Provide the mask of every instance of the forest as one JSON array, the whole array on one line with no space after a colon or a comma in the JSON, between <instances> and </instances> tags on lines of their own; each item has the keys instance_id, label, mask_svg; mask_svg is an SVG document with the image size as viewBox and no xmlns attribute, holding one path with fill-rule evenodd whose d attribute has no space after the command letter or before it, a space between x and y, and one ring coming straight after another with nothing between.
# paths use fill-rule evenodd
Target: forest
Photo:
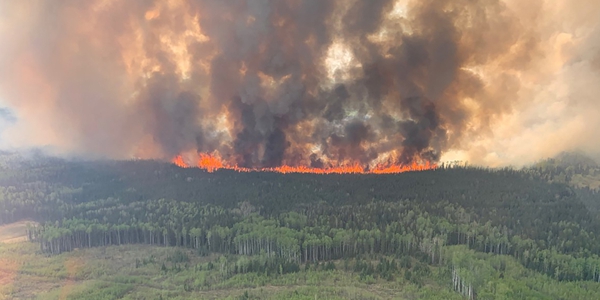
<instances>
[{"instance_id":1,"label":"forest","mask_svg":"<svg viewBox=\"0 0 600 300\"><path fill-rule=\"evenodd\" d=\"M582 183L600 173L600 169L593 161L576 159L568 155L544 161L526 168L493 169L455 165L442 165L434 170L383 175L361 174L282 174L266 172L240 173L226 169L210 173L200 169L184 168L157 161L77 161L43 157L25 157L5 152L0 158L0 225L23 220L34 220L38 225L27 226L27 237L44 255L54 256L80 249L124 245L145 245L190 250L198 257L220 256L207 264L191 266L188 255L177 252L158 264L162 273L179 272L185 269L218 271L220 281L242 274L261 274L280 276L313 270L333 270L341 268L355 273L359 281L394 280L398 277L419 287L427 286L428 278L440 278L447 289L466 299L582 299L600 292L600 222L598 215L600 198L594 185ZM509 292L498 290L497 283L511 276L511 262L519 264L521 269L554 282L574 283L560 291L548 292L549 284L530 283L526 288L517 288L518 282L513 282ZM203 289L206 284L190 280L183 283L185 290ZM140 258L135 261L136 268L149 263L150 259Z\"/></svg>"}]
</instances>

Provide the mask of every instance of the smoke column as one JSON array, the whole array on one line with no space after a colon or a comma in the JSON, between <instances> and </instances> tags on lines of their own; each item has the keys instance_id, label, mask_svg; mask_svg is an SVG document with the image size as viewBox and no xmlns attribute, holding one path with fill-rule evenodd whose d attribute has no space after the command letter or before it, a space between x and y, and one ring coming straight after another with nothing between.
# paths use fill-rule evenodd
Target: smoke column
<instances>
[{"instance_id":1,"label":"smoke column","mask_svg":"<svg viewBox=\"0 0 600 300\"><path fill-rule=\"evenodd\" d=\"M460 159L486 165L522 164L566 150L580 149L600 153L600 143L596 137L600 120L600 2L592 0L569 1L463 0L362 0L348 1L254 0L128 1L106 0L74 1L41 1L26 0L0 2L0 103L12 110L18 120L2 133L1 142L6 147L49 146L60 154L113 158L149 158L169 160L178 155L191 160L199 153L213 153L241 167L266 168L288 165L320 168L341 165L405 164Z\"/></svg>"}]
</instances>

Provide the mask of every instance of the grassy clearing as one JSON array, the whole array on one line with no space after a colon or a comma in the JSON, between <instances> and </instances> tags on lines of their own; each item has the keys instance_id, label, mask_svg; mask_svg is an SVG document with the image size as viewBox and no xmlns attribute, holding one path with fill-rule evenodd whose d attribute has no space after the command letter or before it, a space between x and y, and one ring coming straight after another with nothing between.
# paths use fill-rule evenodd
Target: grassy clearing
<instances>
[{"instance_id":1,"label":"grassy clearing","mask_svg":"<svg viewBox=\"0 0 600 300\"><path fill-rule=\"evenodd\" d=\"M2 282L0 290L0 299L65 299L69 300L88 299L270 299L344 299L412 299L421 298L424 293L432 293L436 295L448 295L447 299L461 299L436 281L427 282L423 290L399 277L395 280L389 281L378 280L367 283L360 281L357 275L351 272L342 271L341 262L338 263L340 270L328 271L302 271L298 273L270 276L255 273L239 274L222 281L218 269L209 270L200 270L210 262L216 260L216 256L201 257L189 250L164 247L154 247L143 245L129 245L77 250L73 252L54 256L40 254L36 244L25 242L6 244L0 244L0 257L2 257ZM164 261L169 269L173 264L167 259L182 250L190 259L179 272L165 272L162 268ZM186 289L186 284L192 288Z\"/></svg>"},{"instance_id":2,"label":"grassy clearing","mask_svg":"<svg viewBox=\"0 0 600 300\"><path fill-rule=\"evenodd\" d=\"M27 237L26 238L26 233L27 223L32 225L36 222L28 221L24 220L24 221L17 222L5 225L0 226L0 243L16 243L26 241Z\"/></svg>"},{"instance_id":3,"label":"grassy clearing","mask_svg":"<svg viewBox=\"0 0 600 300\"><path fill-rule=\"evenodd\" d=\"M573 185L580 188L589 187L590 189L594 189L596 190L600 189L600 174L594 175L586 175L576 174L572 176L571 183Z\"/></svg>"},{"instance_id":4,"label":"grassy clearing","mask_svg":"<svg viewBox=\"0 0 600 300\"><path fill-rule=\"evenodd\" d=\"M407 269L399 269L389 281L384 279L362 278L352 270L353 262L336 261L334 270L316 270L314 266L302 266L299 273L277 274L249 273L223 277L218 265L219 255L214 255L203 257L188 249L142 245L129 245L82 249L53 256L42 255L37 244L26 242L0 243L0 300L17 299L115 300L186 299L463 299L460 295L450 290L448 273L444 269L432 267L419 286L407 279ZM509 299L588 299L600 291L600 284L589 282L558 282L548 277L524 268L513 257L478 253L459 246L446 247L453 253L465 256L480 277L490 281L483 284L479 292L482 299L504 299L502 295L509 295ZM12 239L18 226L4 227L3 235ZM505 266L500 271L497 266Z\"/></svg>"},{"instance_id":5,"label":"grassy clearing","mask_svg":"<svg viewBox=\"0 0 600 300\"><path fill-rule=\"evenodd\" d=\"M0 272L2 280L0 287L0 299L87 300L101 299L106 300L125 299L129 300L172 299L355 299L463 299L460 295L450 291L447 277L443 269L430 267L431 273L423 279L422 286L418 286L405 279L406 270L400 269L390 281L379 279L360 279L358 274L345 270L345 262L337 261L335 270L326 271L313 269L280 275L269 275L258 273L238 274L228 278L222 278L218 266L207 270L208 265L218 261L218 256L201 257L186 249L137 245L116 246L79 250L54 256L40 255L36 244L21 241L22 243L0 244ZM600 292L600 285L592 282L559 282L524 268L511 257L477 253L453 245L449 250L466 254L480 276L492 280L483 285L479 295L483 299L592 299L594 294ZM171 258L183 252L190 260L177 265ZM493 266L505 265L502 272Z\"/></svg>"}]
</instances>

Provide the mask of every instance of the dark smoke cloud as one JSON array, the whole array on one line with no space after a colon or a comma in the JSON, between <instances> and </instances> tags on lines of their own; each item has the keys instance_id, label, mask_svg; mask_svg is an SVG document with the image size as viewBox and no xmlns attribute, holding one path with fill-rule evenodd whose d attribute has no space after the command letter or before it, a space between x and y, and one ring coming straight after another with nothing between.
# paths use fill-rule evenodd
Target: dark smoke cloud
<instances>
[{"instance_id":1,"label":"dark smoke cloud","mask_svg":"<svg viewBox=\"0 0 600 300\"><path fill-rule=\"evenodd\" d=\"M355 1L245 0L197 0L178 3L161 1L6 1L0 5L0 40L5 47L0 58L0 97L12 107L24 124L10 136L17 145L53 145L72 153L124 158L132 155L168 159L182 152L216 152L244 167L272 167L284 164L324 167L333 164L359 163L367 167L380 162L409 163L416 161L438 161L447 150L467 148L465 141L472 137L490 135L496 122L522 104L524 70L535 69L545 56L541 30L524 23L518 11L501 0L426 0L401 2L389 0ZM349 57L330 57L336 47ZM333 73L332 67L350 61Z\"/></svg>"},{"instance_id":2,"label":"dark smoke cloud","mask_svg":"<svg viewBox=\"0 0 600 300\"><path fill-rule=\"evenodd\" d=\"M147 119L149 133L154 137L155 141L161 145L165 153L170 156L175 156L180 153L182 149L196 146L196 143L204 143L203 129L196 121L197 116L202 114L199 108L200 97L192 92L186 91L181 91L178 83L179 79L172 76L164 76L157 74L147 81L147 86L140 98L144 99L142 103L148 105L140 113L144 114Z\"/></svg>"}]
</instances>

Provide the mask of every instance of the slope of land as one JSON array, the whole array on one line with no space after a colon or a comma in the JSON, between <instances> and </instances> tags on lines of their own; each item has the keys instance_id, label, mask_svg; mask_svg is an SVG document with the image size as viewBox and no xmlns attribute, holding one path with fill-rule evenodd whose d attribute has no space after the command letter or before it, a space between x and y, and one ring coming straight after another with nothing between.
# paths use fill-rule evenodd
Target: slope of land
<instances>
[{"instance_id":1,"label":"slope of land","mask_svg":"<svg viewBox=\"0 0 600 300\"><path fill-rule=\"evenodd\" d=\"M577 152L568 152L560 154L553 158L540 161L527 169L548 182L564 183L574 188L574 191L587 208L595 214L600 214L600 167L596 161L587 155Z\"/></svg>"},{"instance_id":2,"label":"slope of land","mask_svg":"<svg viewBox=\"0 0 600 300\"><path fill-rule=\"evenodd\" d=\"M594 159L584 154L576 152L564 152L553 158L543 160L527 168L551 182L558 182L567 183L578 188L588 188L596 190L600 187L600 167Z\"/></svg>"},{"instance_id":3,"label":"slope of land","mask_svg":"<svg viewBox=\"0 0 600 300\"><path fill-rule=\"evenodd\" d=\"M584 165L567 166L552 164L521 170L459 167L390 175L240 173L225 170L212 173L197 169L185 169L155 161L70 161L42 158L20 160L13 157L0 165L0 225L27 219L40 223L26 234L32 242L1 245L6 266L2 280L14 283L0 295L26 299L43 292L41 299L79 299L91 291L97 299L155 299L222 298L230 295L234 299L263 298L314 299L315 295L329 299L454 299L588 299L598 291L600 276L600 222L590 203L595 203L593 190L574 188L567 179L592 169Z\"/></svg>"}]
</instances>

